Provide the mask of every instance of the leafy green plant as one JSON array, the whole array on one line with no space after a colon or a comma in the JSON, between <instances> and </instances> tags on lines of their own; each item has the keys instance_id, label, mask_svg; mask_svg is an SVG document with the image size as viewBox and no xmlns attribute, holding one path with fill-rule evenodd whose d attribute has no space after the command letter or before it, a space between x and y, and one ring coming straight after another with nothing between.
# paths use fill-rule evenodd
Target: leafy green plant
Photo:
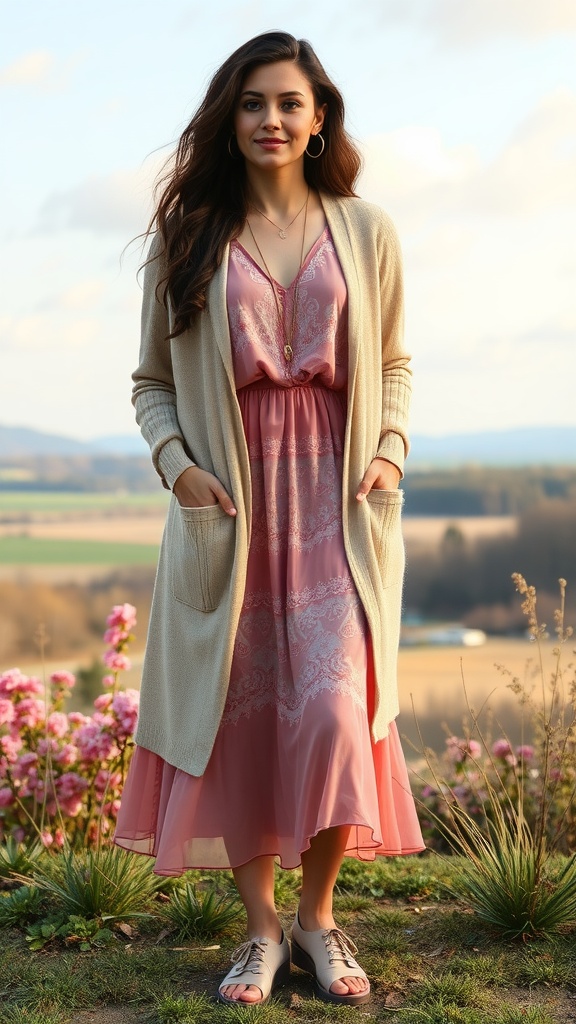
<instances>
[{"instance_id":1,"label":"leafy green plant","mask_svg":"<svg viewBox=\"0 0 576 1024\"><path fill-rule=\"evenodd\" d=\"M188 882L184 886L175 889L163 910L163 914L175 929L179 940L213 937L233 923L241 912L241 906L236 896L226 893L218 894L214 888L201 892L194 885Z\"/></svg>"},{"instance_id":2,"label":"leafy green plant","mask_svg":"<svg viewBox=\"0 0 576 1024\"><path fill-rule=\"evenodd\" d=\"M23 885L16 889L8 895L0 898L0 927L18 927L36 917L41 913L42 895L38 888Z\"/></svg>"},{"instance_id":3,"label":"leafy green plant","mask_svg":"<svg viewBox=\"0 0 576 1024\"><path fill-rule=\"evenodd\" d=\"M41 949L57 937L60 928L65 924L66 918L64 914L51 915L29 926L26 931L26 941L29 945L30 951L36 951Z\"/></svg>"},{"instance_id":4,"label":"leafy green plant","mask_svg":"<svg viewBox=\"0 0 576 1024\"><path fill-rule=\"evenodd\" d=\"M138 916L151 916L143 912L157 889L156 879L152 871L152 862L115 846L98 848L94 851L84 850L63 852L49 859L44 867L36 869L33 873L33 882L40 889L68 916L75 915L91 919L96 917L105 920Z\"/></svg>"},{"instance_id":5,"label":"leafy green plant","mask_svg":"<svg viewBox=\"0 0 576 1024\"><path fill-rule=\"evenodd\" d=\"M0 844L0 878L10 879L16 874L28 874L45 854L45 847L39 842L28 844L17 842L13 836L8 836L4 842Z\"/></svg>"},{"instance_id":6,"label":"leafy green plant","mask_svg":"<svg viewBox=\"0 0 576 1024\"><path fill-rule=\"evenodd\" d=\"M26 939L32 952L42 948L55 939L59 938L64 940L67 945L76 944L81 951L86 951L94 947L101 947L107 945L116 938L110 929L103 927L100 919L87 919L78 915L72 915L67 918L63 914L51 916L30 926L27 930Z\"/></svg>"}]
</instances>

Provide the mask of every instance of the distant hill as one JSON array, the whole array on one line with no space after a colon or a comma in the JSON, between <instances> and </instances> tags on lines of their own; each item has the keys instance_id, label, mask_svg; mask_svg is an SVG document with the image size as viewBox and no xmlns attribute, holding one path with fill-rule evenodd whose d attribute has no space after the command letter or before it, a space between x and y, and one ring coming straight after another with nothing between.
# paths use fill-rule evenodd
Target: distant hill
<instances>
[{"instance_id":1,"label":"distant hill","mask_svg":"<svg viewBox=\"0 0 576 1024\"><path fill-rule=\"evenodd\" d=\"M436 437L413 435L409 469L452 468L465 465L494 466L564 465L576 464L576 426L539 426L496 431L448 435Z\"/></svg>"},{"instance_id":2,"label":"distant hill","mask_svg":"<svg viewBox=\"0 0 576 1024\"><path fill-rule=\"evenodd\" d=\"M48 455L61 457L91 455L144 456L150 451L140 434L113 435L96 438L90 441L80 441L73 438L44 432L24 427L9 427L0 425L0 459L10 460Z\"/></svg>"},{"instance_id":3,"label":"distant hill","mask_svg":"<svg viewBox=\"0 0 576 1024\"><path fill-rule=\"evenodd\" d=\"M410 470L436 468L454 468L465 465L494 466L558 465L576 464L576 427L559 427L541 426L434 437L422 435L413 435L410 462ZM109 435L86 441L21 427L0 426L0 461L51 455L60 457L90 455L140 456L148 455L148 448L139 434Z\"/></svg>"}]
</instances>

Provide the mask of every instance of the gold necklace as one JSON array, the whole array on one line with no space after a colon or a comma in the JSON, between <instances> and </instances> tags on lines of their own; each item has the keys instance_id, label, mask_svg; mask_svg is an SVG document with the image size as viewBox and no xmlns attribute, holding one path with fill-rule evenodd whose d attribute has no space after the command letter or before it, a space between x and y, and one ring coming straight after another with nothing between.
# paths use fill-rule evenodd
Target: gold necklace
<instances>
[{"instance_id":1,"label":"gold necklace","mask_svg":"<svg viewBox=\"0 0 576 1024\"><path fill-rule=\"evenodd\" d=\"M299 216L303 209L307 206L309 194L309 188L306 199L306 200L295 216L285 228L283 228L278 225L261 210L255 206L254 209L277 229L279 237L283 240L286 240L288 230Z\"/></svg>"},{"instance_id":2,"label":"gold necklace","mask_svg":"<svg viewBox=\"0 0 576 1024\"><path fill-rule=\"evenodd\" d=\"M285 343L283 349L283 353L287 363L293 359L293 350L292 343L294 339L295 323L300 276L304 258L304 250L306 231L309 191L304 205L305 211L299 269L296 278L296 285L294 291L290 335L287 335L285 322L275 284L261 249L255 237L251 226L248 220L246 222L255 245L264 266L265 272L273 292L280 326L283 334Z\"/></svg>"}]
</instances>

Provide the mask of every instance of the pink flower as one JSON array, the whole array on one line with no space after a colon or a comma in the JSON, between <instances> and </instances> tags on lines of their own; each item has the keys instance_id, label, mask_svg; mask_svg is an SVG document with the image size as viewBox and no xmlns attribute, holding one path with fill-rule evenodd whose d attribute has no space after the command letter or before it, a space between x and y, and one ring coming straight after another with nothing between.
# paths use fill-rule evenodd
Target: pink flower
<instances>
[{"instance_id":1,"label":"pink flower","mask_svg":"<svg viewBox=\"0 0 576 1024\"><path fill-rule=\"evenodd\" d=\"M113 699L112 694L100 694L94 701L94 707L101 711L105 710L109 708L111 704Z\"/></svg>"},{"instance_id":2,"label":"pink flower","mask_svg":"<svg viewBox=\"0 0 576 1024\"><path fill-rule=\"evenodd\" d=\"M116 678L112 675L105 675L102 680L103 687L107 689L114 688L116 684Z\"/></svg>"},{"instance_id":3,"label":"pink flower","mask_svg":"<svg viewBox=\"0 0 576 1024\"><path fill-rule=\"evenodd\" d=\"M57 828L54 833L54 840L57 846L61 848L65 845L66 837L64 832L59 828Z\"/></svg>"},{"instance_id":4,"label":"pink flower","mask_svg":"<svg viewBox=\"0 0 576 1024\"><path fill-rule=\"evenodd\" d=\"M133 689L118 692L114 697L112 703L112 709L118 721L118 726L116 733L119 738L126 738L133 735L137 724L139 701L139 692Z\"/></svg>"},{"instance_id":5,"label":"pink flower","mask_svg":"<svg viewBox=\"0 0 576 1024\"><path fill-rule=\"evenodd\" d=\"M124 654L113 649L104 652L103 661L107 668L113 671L120 671L129 670L131 667L130 659Z\"/></svg>"},{"instance_id":6,"label":"pink flower","mask_svg":"<svg viewBox=\"0 0 576 1024\"><path fill-rule=\"evenodd\" d=\"M51 674L50 679L56 688L71 689L76 685L76 678L74 674L65 670L61 670Z\"/></svg>"},{"instance_id":7,"label":"pink flower","mask_svg":"<svg viewBox=\"0 0 576 1024\"><path fill-rule=\"evenodd\" d=\"M72 796L82 795L89 787L89 781L75 772L68 772L62 774L56 783L56 785L59 797L67 799Z\"/></svg>"},{"instance_id":8,"label":"pink flower","mask_svg":"<svg viewBox=\"0 0 576 1024\"><path fill-rule=\"evenodd\" d=\"M15 715L14 724L21 728L25 727L34 728L44 721L45 711L45 706L43 701L28 697L20 700L14 705Z\"/></svg>"},{"instance_id":9,"label":"pink flower","mask_svg":"<svg viewBox=\"0 0 576 1024\"><path fill-rule=\"evenodd\" d=\"M50 832L46 830L42 831L40 836L42 844L47 848L51 846L54 842L54 838Z\"/></svg>"},{"instance_id":10,"label":"pink flower","mask_svg":"<svg viewBox=\"0 0 576 1024\"><path fill-rule=\"evenodd\" d=\"M28 677L22 674L18 668L14 668L9 670L0 676L0 696L6 696L12 693L27 694L42 693L44 688L41 682L35 677Z\"/></svg>"},{"instance_id":11,"label":"pink flower","mask_svg":"<svg viewBox=\"0 0 576 1024\"><path fill-rule=\"evenodd\" d=\"M482 749L480 743L470 738L467 745L467 752L471 758L477 759L481 755Z\"/></svg>"},{"instance_id":12,"label":"pink flower","mask_svg":"<svg viewBox=\"0 0 576 1024\"><path fill-rule=\"evenodd\" d=\"M109 792L119 787L122 781L122 776L121 772L109 772L106 768L100 768L94 780L95 789L101 797L107 790Z\"/></svg>"},{"instance_id":13,"label":"pink flower","mask_svg":"<svg viewBox=\"0 0 576 1024\"><path fill-rule=\"evenodd\" d=\"M49 734L58 738L63 738L67 733L69 729L69 724L67 715L61 712L52 712L47 719L47 730Z\"/></svg>"},{"instance_id":14,"label":"pink flower","mask_svg":"<svg viewBox=\"0 0 576 1024\"><path fill-rule=\"evenodd\" d=\"M14 797L13 793L11 789L7 787L3 787L0 791L0 806L5 808L11 806L14 802Z\"/></svg>"},{"instance_id":15,"label":"pink flower","mask_svg":"<svg viewBox=\"0 0 576 1024\"><path fill-rule=\"evenodd\" d=\"M71 724L76 725L84 725L90 721L89 717L85 715L80 712L73 712L68 713L68 719Z\"/></svg>"},{"instance_id":16,"label":"pink flower","mask_svg":"<svg viewBox=\"0 0 576 1024\"><path fill-rule=\"evenodd\" d=\"M511 746L507 739L502 738L495 741L492 747L492 754L496 757L502 758L506 758L511 752Z\"/></svg>"},{"instance_id":17,"label":"pink flower","mask_svg":"<svg viewBox=\"0 0 576 1024\"><path fill-rule=\"evenodd\" d=\"M29 773L31 768L36 765L38 761L38 754L30 751L20 755L17 759L13 770L15 778L20 779L24 778Z\"/></svg>"},{"instance_id":18,"label":"pink flower","mask_svg":"<svg viewBox=\"0 0 576 1024\"><path fill-rule=\"evenodd\" d=\"M100 760L105 760L119 752L112 736L103 730L98 722L94 721L81 727L75 736L75 740L81 759L89 763Z\"/></svg>"},{"instance_id":19,"label":"pink flower","mask_svg":"<svg viewBox=\"0 0 576 1024\"><path fill-rule=\"evenodd\" d=\"M521 745L516 748L516 753L519 758L525 761L531 760L534 756L534 748L529 745Z\"/></svg>"},{"instance_id":20,"label":"pink flower","mask_svg":"<svg viewBox=\"0 0 576 1024\"><path fill-rule=\"evenodd\" d=\"M0 698L0 725L13 723L15 715L14 709L12 701L5 698Z\"/></svg>"},{"instance_id":21,"label":"pink flower","mask_svg":"<svg viewBox=\"0 0 576 1024\"><path fill-rule=\"evenodd\" d=\"M130 634L125 630L121 629L117 625L106 630L104 634L104 642L115 647L128 639Z\"/></svg>"},{"instance_id":22,"label":"pink flower","mask_svg":"<svg viewBox=\"0 0 576 1024\"><path fill-rule=\"evenodd\" d=\"M77 816L82 809L84 795L89 786L89 782L77 774L78 773L66 773L57 780L56 786L58 799L58 803L63 812L72 817Z\"/></svg>"},{"instance_id":23,"label":"pink flower","mask_svg":"<svg viewBox=\"0 0 576 1024\"><path fill-rule=\"evenodd\" d=\"M130 604L126 604L113 606L112 611L106 619L108 627L118 627L129 632L136 624L136 608Z\"/></svg>"},{"instance_id":24,"label":"pink flower","mask_svg":"<svg viewBox=\"0 0 576 1024\"><path fill-rule=\"evenodd\" d=\"M55 757L55 761L62 766L69 766L75 763L78 759L78 751L77 747L69 743L64 745Z\"/></svg>"},{"instance_id":25,"label":"pink flower","mask_svg":"<svg viewBox=\"0 0 576 1024\"><path fill-rule=\"evenodd\" d=\"M18 736L4 736L0 738L0 747L6 758L9 763L15 763L19 751L23 745L22 739Z\"/></svg>"}]
</instances>

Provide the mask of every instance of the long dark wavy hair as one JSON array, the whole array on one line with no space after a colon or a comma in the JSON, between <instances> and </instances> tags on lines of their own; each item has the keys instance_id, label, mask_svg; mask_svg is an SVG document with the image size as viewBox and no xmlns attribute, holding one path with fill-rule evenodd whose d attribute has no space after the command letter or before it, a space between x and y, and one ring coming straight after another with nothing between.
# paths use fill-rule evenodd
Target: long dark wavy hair
<instances>
[{"instance_id":1,"label":"long dark wavy hair","mask_svg":"<svg viewBox=\"0 0 576 1024\"><path fill-rule=\"evenodd\" d=\"M235 146L230 154L229 143L234 127L234 116L245 79L256 66L282 61L293 61L310 83L317 108L326 103L327 111L322 131L326 148L320 160L304 156L304 174L309 186L335 196L352 196L361 164L359 153L344 128L344 102L340 92L328 76L310 44L284 32L271 32L257 36L240 47L224 62L211 79L205 98L181 136L169 170L156 185L157 205L146 234L157 229L164 243L168 271L162 282L164 302L169 293L175 314L172 338L189 329L195 315L206 307L207 287L222 260L226 244L241 232L248 210L245 165Z\"/></svg>"}]
</instances>

